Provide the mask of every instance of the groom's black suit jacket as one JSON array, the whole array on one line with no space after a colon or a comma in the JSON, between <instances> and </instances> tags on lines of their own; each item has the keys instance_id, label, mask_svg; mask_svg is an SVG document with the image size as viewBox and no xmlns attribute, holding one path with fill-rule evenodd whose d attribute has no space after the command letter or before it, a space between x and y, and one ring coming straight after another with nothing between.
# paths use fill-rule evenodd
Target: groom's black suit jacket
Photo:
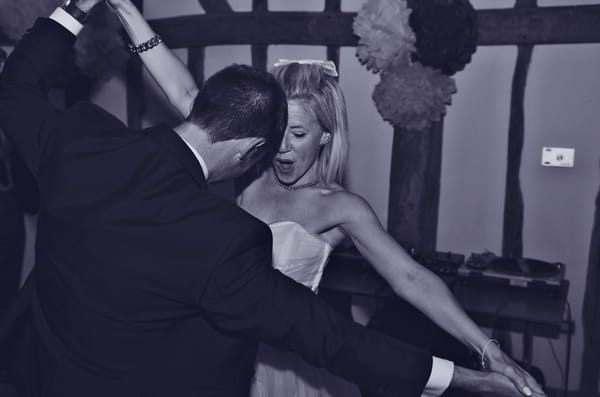
<instances>
[{"instance_id":1,"label":"groom's black suit jacket","mask_svg":"<svg viewBox=\"0 0 600 397\"><path fill-rule=\"evenodd\" d=\"M51 19L39 19L10 55L0 80L0 125L14 141L27 164L37 178L42 196L36 247L36 282L32 303L32 331L26 342L27 355L20 357L18 369L26 370L28 395L61 396L246 396L258 340L299 352L307 360L364 385L392 395L419 396L431 371L430 354L367 330L337 315L306 288L270 268L272 239L268 227L233 204L208 192L202 170L191 151L173 130L162 124L143 131L130 130L109 113L90 103L79 103L63 112L52 107L47 100L47 89L70 66L74 36Z\"/></svg>"}]
</instances>

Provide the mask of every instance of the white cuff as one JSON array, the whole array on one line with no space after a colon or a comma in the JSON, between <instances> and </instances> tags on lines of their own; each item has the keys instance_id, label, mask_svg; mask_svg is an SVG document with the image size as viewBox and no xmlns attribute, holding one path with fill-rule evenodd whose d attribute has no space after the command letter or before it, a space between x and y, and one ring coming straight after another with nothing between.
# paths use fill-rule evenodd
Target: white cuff
<instances>
[{"instance_id":1,"label":"white cuff","mask_svg":"<svg viewBox=\"0 0 600 397\"><path fill-rule=\"evenodd\" d=\"M51 19L55 21L71 32L73 35L77 36L84 26L67 12L63 8L58 7L49 17Z\"/></svg>"},{"instance_id":2,"label":"white cuff","mask_svg":"<svg viewBox=\"0 0 600 397\"><path fill-rule=\"evenodd\" d=\"M454 371L454 363L450 361L443 359L434 356L432 366L431 373L421 397L437 397L446 391L452 379Z\"/></svg>"}]
</instances>

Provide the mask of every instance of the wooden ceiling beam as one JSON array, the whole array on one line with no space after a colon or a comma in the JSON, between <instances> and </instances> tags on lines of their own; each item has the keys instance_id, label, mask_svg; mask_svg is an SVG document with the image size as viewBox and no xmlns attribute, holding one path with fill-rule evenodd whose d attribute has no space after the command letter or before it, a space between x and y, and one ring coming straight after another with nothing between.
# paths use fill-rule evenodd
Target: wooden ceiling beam
<instances>
[{"instance_id":1,"label":"wooden ceiling beam","mask_svg":"<svg viewBox=\"0 0 600 397\"><path fill-rule=\"evenodd\" d=\"M154 20L150 22L172 48L190 47L204 45L243 44L294 44L355 46L358 38L352 34L352 23L355 13L341 12L266 12L260 13L236 12L228 14L196 15ZM479 45L593 43L600 43L600 5L583 6L543 7L513 9L479 10Z\"/></svg>"},{"instance_id":2,"label":"wooden ceiling beam","mask_svg":"<svg viewBox=\"0 0 600 397\"><path fill-rule=\"evenodd\" d=\"M248 44L309 44L324 45L341 43L345 45L356 45L356 39L352 34L352 19L355 14L351 13L297 12L238 12L228 15L218 14L185 16L153 20L149 21L153 28L163 36L167 44L175 48L202 45Z\"/></svg>"},{"instance_id":3,"label":"wooden ceiling beam","mask_svg":"<svg viewBox=\"0 0 600 397\"><path fill-rule=\"evenodd\" d=\"M600 5L591 5L587 6L537 7L528 7L494 10L478 10L479 24L479 45L502 45L509 44L526 45L547 44L596 43L600 41Z\"/></svg>"},{"instance_id":4,"label":"wooden ceiling beam","mask_svg":"<svg viewBox=\"0 0 600 397\"><path fill-rule=\"evenodd\" d=\"M358 40L352 33L352 23L355 13L341 12L232 12L229 3L218 0L200 0L203 6L211 10L211 14L167 18L150 21L151 25L161 34L172 48L181 48L229 44L294 44L355 46ZM477 11L479 18L479 45L500 45L594 43L600 43L600 5L494 9ZM10 45L14 43L0 35L0 45Z\"/></svg>"}]
</instances>

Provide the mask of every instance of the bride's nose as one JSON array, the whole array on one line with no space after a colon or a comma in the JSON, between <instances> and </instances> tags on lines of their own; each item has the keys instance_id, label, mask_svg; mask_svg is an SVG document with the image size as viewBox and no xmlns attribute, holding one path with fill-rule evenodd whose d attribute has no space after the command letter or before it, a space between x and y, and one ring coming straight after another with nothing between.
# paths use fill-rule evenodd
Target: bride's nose
<instances>
[{"instance_id":1,"label":"bride's nose","mask_svg":"<svg viewBox=\"0 0 600 397\"><path fill-rule=\"evenodd\" d=\"M278 151L280 153L285 153L289 151L290 151L289 136L290 135L286 132L284 135L279 148Z\"/></svg>"}]
</instances>

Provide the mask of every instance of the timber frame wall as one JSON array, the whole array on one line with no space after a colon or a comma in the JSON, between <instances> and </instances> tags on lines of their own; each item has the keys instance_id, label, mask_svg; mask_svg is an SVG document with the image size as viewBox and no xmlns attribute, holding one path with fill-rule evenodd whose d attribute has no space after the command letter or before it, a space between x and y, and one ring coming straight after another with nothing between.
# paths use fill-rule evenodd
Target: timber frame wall
<instances>
[{"instance_id":1,"label":"timber frame wall","mask_svg":"<svg viewBox=\"0 0 600 397\"><path fill-rule=\"evenodd\" d=\"M204 47L211 45L227 45L242 44L251 45L251 59L254 66L265 70L267 66L267 49L270 44L297 44L327 46L327 58L339 65L339 50L341 46L357 46L357 37L352 34L352 24L355 13L341 12L341 0L326 0L323 12L272 12L268 10L268 0L252 0L252 12L234 12L226 0L198 0L206 14L151 20L151 24L171 48L188 48L188 65L199 85L204 79ZM508 140L508 152L503 226L502 255L520 257L523 253L523 227L524 207L519 174L525 133L524 96L529 67L535 44L600 43L600 5L548 7L537 7L537 0L516 0L514 8L478 10L478 46L517 45L518 52L512 85ZM424 133L413 133L395 128L390 179L388 230L395 239L422 252L434 251L436 247L440 188L443 122L438 122ZM596 336L600 334L600 263L596 263L600 255L600 207L597 199L594 229L591 241L584 309L588 314L584 319L584 352L581 385L581 392L586 395L596 395L598 374L600 370L600 344ZM127 77L128 124L140 128L143 110L141 68L139 58L130 62ZM135 0L139 7L143 7L143 0Z\"/></svg>"},{"instance_id":2,"label":"timber frame wall","mask_svg":"<svg viewBox=\"0 0 600 397\"><path fill-rule=\"evenodd\" d=\"M198 0L206 14L156 19L149 22L171 48L188 48L188 65L198 83L204 81L204 50L205 46L242 44L251 45L252 65L266 70L267 46L275 44L297 44L327 46L327 57L339 65L339 47L357 45L357 37L352 34L352 23L355 13L341 11L341 0L326 0L323 12L270 12L267 0L252 0L252 12L234 12L226 0ZM477 11L479 20L479 45L518 45L519 53L514 77L510 120L509 145L503 243L503 255L518 256L522 254L522 228L523 206L518 173L523 142L523 105L524 89L533 46L537 44L559 44L600 42L600 5L583 6L537 7L536 0L517 0L514 8ZM394 133L388 230L399 240L424 251L434 250L436 245L442 136L442 123L438 123L426 134ZM128 123L132 128L140 127L144 106L142 94L141 67L139 60L133 58L128 67L127 82ZM136 0L137 5L142 8L143 0Z\"/></svg>"}]
</instances>

